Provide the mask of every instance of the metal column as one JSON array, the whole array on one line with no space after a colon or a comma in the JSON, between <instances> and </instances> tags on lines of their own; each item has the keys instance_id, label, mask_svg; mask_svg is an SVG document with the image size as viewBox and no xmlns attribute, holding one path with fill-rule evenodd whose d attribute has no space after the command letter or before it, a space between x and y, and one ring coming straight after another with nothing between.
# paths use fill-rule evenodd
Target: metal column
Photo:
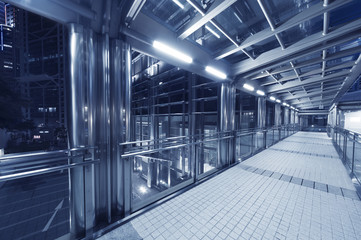
<instances>
[{"instance_id":1,"label":"metal column","mask_svg":"<svg viewBox=\"0 0 361 240\"><path fill-rule=\"evenodd\" d=\"M88 142L92 144L94 140L93 131L93 122L88 126L87 120L93 117L93 109L89 117L89 109L90 103L87 104L89 87L91 87L93 82L92 73L89 69L91 62L87 61L87 57L92 57L84 54L86 43L90 44L91 33L88 34L88 39L85 38L86 34L82 26L75 24L69 24L69 64L70 70L69 81L67 81L68 95L68 108L67 121L69 144L69 148L79 148L87 146ZM91 230L94 225L94 202L93 167L86 168L78 167L69 170L70 212L70 232L73 237L78 238L84 236L86 229ZM69 160L70 163L78 163L84 161L84 153L79 151L73 151ZM86 133L90 129L90 135L88 139Z\"/></svg>"}]
</instances>

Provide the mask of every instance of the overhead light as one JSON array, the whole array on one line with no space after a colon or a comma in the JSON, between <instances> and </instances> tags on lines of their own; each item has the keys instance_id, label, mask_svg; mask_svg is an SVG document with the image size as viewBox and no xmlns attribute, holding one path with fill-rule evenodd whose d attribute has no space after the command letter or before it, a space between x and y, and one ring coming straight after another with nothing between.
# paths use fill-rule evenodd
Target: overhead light
<instances>
[{"instance_id":1,"label":"overhead light","mask_svg":"<svg viewBox=\"0 0 361 240\"><path fill-rule=\"evenodd\" d=\"M181 9L184 9L184 5L182 4L177 0L173 0L174 3L178 5Z\"/></svg>"},{"instance_id":2,"label":"overhead light","mask_svg":"<svg viewBox=\"0 0 361 240\"><path fill-rule=\"evenodd\" d=\"M206 25L205 28L215 36L218 38L220 38L220 35L218 34L212 29Z\"/></svg>"},{"instance_id":3,"label":"overhead light","mask_svg":"<svg viewBox=\"0 0 361 240\"><path fill-rule=\"evenodd\" d=\"M164 53L165 53L171 56L187 63L192 63L193 59L187 55L179 51L172 48L165 44L155 40L153 43L153 47Z\"/></svg>"},{"instance_id":4,"label":"overhead light","mask_svg":"<svg viewBox=\"0 0 361 240\"><path fill-rule=\"evenodd\" d=\"M270 100L275 101L276 99L276 98L272 96L271 95Z\"/></svg>"},{"instance_id":5,"label":"overhead light","mask_svg":"<svg viewBox=\"0 0 361 240\"><path fill-rule=\"evenodd\" d=\"M281 103L281 100L277 99L276 100L277 103Z\"/></svg>"},{"instance_id":6,"label":"overhead light","mask_svg":"<svg viewBox=\"0 0 361 240\"><path fill-rule=\"evenodd\" d=\"M281 104L285 106L288 104L284 102Z\"/></svg>"},{"instance_id":7,"label":"overhead light","mask_svg":"<svg viewBox=\"0 0 361 240\"><path fill-rule=\"evenodd\" d=\"M203 16L205 16L204 12L195 4L191 1L193 0L187 0L188 3L193 7Z\"/></svg>"},{"instance_id":8,"label":"overhead light","mask_svg":"<svg viewBox=\"0 0 361 240\"><path fill-rule=\"evenodd\" d=\"M226 79L227 77L228 76L224 73L212 67L208 66L206 66L205 70L210 73L222 79Z\"/></svg>"},{"instance_id":9,"label":"overhead light","mask_svg":"<svg viewBox=\"0 0 361 240\"><path fill-rule=\"evenodd\" d=\"M243 85L243 89L244 88L250 91L254 91L254 87L246 83Z\"/></svg>"},{"instance_id":10,"label":"overhead light","mask_svg":"<svg viewBox=\"0 0 361 240\"><path fill-rule=\"evenodd\" d=\"M258 90L255 92L259 95L264 96L265 94L265 92L260 90Z\"/></svg>"}]
</instances>

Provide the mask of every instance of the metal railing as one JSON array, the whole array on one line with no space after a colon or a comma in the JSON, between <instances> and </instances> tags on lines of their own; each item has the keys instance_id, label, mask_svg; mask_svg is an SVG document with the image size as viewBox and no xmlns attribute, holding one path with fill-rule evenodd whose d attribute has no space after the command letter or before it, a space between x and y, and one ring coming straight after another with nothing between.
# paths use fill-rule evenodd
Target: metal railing
<instances>
[{"instance_id":1,"label":"metal railing","mask_svg":"<svg viewBox=\"0 0 361 240\"><path fill-rule=\"evenodd\" d=\"M356 132L338 127L333 127L329 125L327 127L327 132L328 136L332 138L333 143L341 158L345 165L349 167L351 173L357 180L361 185L361 134Z\"/></svg>"},{"instance_id":2,"label":"metal railing","mask_svg":"<svg viewBox=\"0 0 361 240\"><path fill-rule=\"evenodd\" d=\"M18 154L14 154L6 155L0 158L0 182L44 174L73 168L97 163L99 162L99 159L94 159L93 154L89 151L95 149L95 147L85 147L81 148L78 148L54 151L46 152L41 152ZM71 163L71 159L82 157L84 161L73 163Z\"/></svg>"}]
</instances>

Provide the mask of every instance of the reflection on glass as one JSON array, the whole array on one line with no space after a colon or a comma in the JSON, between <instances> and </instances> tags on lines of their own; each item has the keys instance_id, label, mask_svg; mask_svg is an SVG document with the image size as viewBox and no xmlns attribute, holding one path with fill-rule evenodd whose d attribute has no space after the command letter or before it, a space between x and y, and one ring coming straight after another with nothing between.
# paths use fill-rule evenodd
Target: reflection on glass
<instances>
[{"instance_id":1,"label":"reflection on glass","mask_svg":"<svg viewBox=\"0 0 361 240\"><path fill-rule=\"evenodd\" d=\"M177 185L191 178L191 164L189 160L189 147L181 147L179 148L160 151L156 153L142 155L138 155L133 158L132 194L133 203L148 199L148 198Z\"/></svg>"}]
</instances>

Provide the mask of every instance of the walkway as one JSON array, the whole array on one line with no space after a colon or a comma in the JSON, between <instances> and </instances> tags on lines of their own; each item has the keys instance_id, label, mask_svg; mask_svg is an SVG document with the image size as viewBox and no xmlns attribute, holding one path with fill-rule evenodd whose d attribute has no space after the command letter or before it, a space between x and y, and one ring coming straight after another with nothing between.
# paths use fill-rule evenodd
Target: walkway
<instances>
[{"instance_id":1,"label":"walkway","mask_svg":"<svg viewBox=\"0 0 361 240\"><path fill-rule=\"evenodd\" d=\"M312 133L300 132L196 187L138 217L127 224L105 235L100 239L127 239L205 239L328 239L361 239L361 202L344 167L339 159L330 139L323 133ZM133 233L127 236L123 235L125 229Z\"/></svg>"}]
</instances>

